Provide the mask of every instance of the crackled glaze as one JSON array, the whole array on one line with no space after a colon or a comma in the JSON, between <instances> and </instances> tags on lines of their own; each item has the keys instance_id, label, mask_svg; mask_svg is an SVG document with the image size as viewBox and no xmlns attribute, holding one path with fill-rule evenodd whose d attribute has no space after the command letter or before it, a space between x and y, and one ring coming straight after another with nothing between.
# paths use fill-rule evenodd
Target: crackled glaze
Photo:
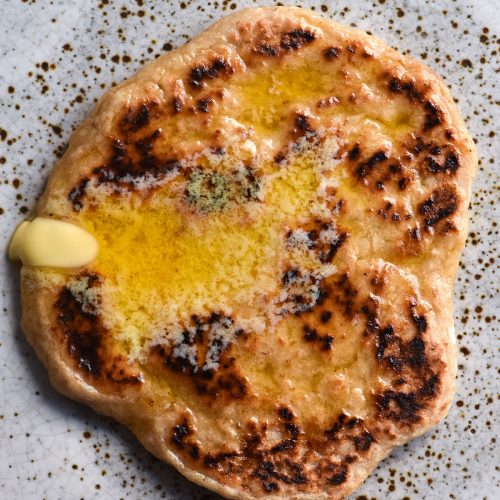
<instances>
[{"instance_id":1,"label":"crackled glaze","mask_svg":"<svg viewBox=\"0 0 500 500\"><path fill-rule=\"evenodd\" d=\"M439 1L427 6L424 2L379 0L372 2L302 2L303 6L377 35L394 47L423 61L445 78L459 104L470 131L478 144L480 163L471 204L471 228L455 289L455 320L459 348L457 393L448 418L434 430L391 454L352 498L362 499L437 498L495 498L499 495L498 472L495 468L495 421L498 410L498 361L494 358L498 333L496 306L498 261L498 210L494 204L498 197L498 181L496 121L499 117L497 88L498 40L495 29L500 19L493 5L482 1ZM74 127L84 118L103 91L132 74L140 65L181 44L223 15L241 7L278 2L171 2L157 3L138 1L89 3L77 0L54 5L38 0L2 4L0 12L2 58L0 64L0 198L1 243L5 249L11 232L33 207L54 161L61 154ZM216 498L188 482L173 469L153 458L124 428L57 394L52 388L43 369L20 332L17 269L5 261L2 270L0 364L2 368L0 410L0 498L141 498Z\"/></svg>"}]
</instances>

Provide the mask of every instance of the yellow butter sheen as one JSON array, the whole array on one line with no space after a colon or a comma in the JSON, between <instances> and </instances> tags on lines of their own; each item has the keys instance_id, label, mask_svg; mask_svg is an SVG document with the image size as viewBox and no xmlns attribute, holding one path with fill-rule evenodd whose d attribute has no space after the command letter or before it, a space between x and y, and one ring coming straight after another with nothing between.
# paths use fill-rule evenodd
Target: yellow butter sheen
<instances>
[{"instance_id":1,"label":"yellow butter sheen","mask_svg":"<svg viewBox=\"0 0 500 500\"><path fill-rule=\"evenodd\" d=\"M178 210L175 200L167 198L161 206L155 208L145 204L140 209L128 207L126 199L112 198L96 207L88 207L81 212L81 224L99 240L100 252L93 266L95 271L106 277L106 282L111 285L110 297L118 316L126 319L126 326L120 326L121 338L127 337L133 345L138 337L147 338L156 328L149 323L159 317L158 305L167 304L162 323L174 320L178 314L172 305L182 304L183 309L198 314L208 313L216 300L219 308L230 307L241 316L263 317L268 307L265 297L272 296L281 280L279 262L284 236L291 222L308 213L315 201L319 178L313 158L304 153L296 156L287 167L277 171L268 177L263 190L263 201L247 213L241 206L205 215L193 215L190 210Z\"/></svg>"},{"instance_id":2,"label":"yellow butter sheen","mask_svg":"<svg viewBox=\"0 0 500 500\"><path fill-rule=\"evenodd\" d=\"M31 221L24 221L17 228L11 240L9 248L9 257L13 260L20 260L24 265L40 267L74 268L88 264L96 257L99 249L96 239L89 233L75 224L48 218L38 217Z\"/></svg>"}]
</instances>

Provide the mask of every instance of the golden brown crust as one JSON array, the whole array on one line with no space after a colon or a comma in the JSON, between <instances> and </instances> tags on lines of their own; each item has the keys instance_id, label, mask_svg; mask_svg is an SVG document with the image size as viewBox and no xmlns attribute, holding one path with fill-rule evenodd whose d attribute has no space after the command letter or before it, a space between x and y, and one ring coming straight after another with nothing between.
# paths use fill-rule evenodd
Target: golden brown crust
<instances>
[{"instance_id":1,"label":"golden brown crust","mask_svg":"<svg viewBox=\"0 0 500 500\"><path fill-rule=\"evenodd\" d=\"M204 171L183 168L185 158L209 149L214 155L224 155L231 137L250 138L264 157L281 169L293 154L290 143L321 149L326 128L339 139L337 184L327 189L329 215L303 217L289 223L283 245L290 249L281 275L280 314L286 319L266 335L239 328L237 315L218 310L184 319L178 343L153 345L143 358L128 362L126 348L116 340L101 305L106 299L105 277L90 268L69 276L50 270L22 268L23 329L58 390L127 425L151 452L170 463L190 479L229 498L342 498L352 492L393 448L428 430L446 415L454 391L455 351L451 288L466 234L469 192L477 161L474 146L444 83L424 65L400 55L375 38L294 7L248 9L224 19L185 46L158 59L104 96L88 119L74 133L67 152L54 168L36 214L82 223L86 210L105 198L135 193L143 201L174 175L185 189L189 210L203 215L214 208L210 194L190 199L190 185L206 182ZM297 81L304 61L307 66L305 81L315 78L294 102L284 89L283 116L277 116L250 78L278 74L281 66L297 64ZM233 204L259 202L263 174L250 163L242 176L237 171L211 174L209 181L233 185L217 211ZM320 276L297 265L292 252L306 252L317 266L334 264L333 272ZM339 84L326 88L321 72L334 75ZM231 108L234 120L219 120Z\"/></svg>"}]
</instances>

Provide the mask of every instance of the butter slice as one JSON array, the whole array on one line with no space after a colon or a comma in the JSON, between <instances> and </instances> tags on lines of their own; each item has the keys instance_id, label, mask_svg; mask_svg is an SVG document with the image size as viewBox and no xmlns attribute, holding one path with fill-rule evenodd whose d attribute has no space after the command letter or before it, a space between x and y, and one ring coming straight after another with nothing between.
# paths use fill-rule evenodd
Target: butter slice
<instances>
[{"instance_id":1,"label":"butter slice","mask_svg":"<svg viewBox=\"0 0 500 500\"><path fill-rule=\"evenodd\" d=\"M9 258L13 260L20 260L24 265L42 267L74 268L88 264L96 257L99 248L96 239L89 233L75 224L48 218L38 217L31 221L24 221L17 228L11 240L9 248Z\"/></svg>"}]
</instances>

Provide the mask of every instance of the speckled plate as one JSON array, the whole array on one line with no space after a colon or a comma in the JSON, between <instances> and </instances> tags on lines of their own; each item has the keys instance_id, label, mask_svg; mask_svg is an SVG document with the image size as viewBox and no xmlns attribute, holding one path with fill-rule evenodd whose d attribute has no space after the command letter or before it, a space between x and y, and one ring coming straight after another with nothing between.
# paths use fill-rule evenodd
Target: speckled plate
<instances>
[{"instance_id":1,"label":"speckled plate","mask_svg":"<svg viewBox=\"0 0 500 500\"><path fill-rule=\"evenodd\" d=\"M426 62L447 81L478 144L480 164L471 205L471 228L456 284L455 315L459 349L457 393L448 418L434 430L391 454L352 498L363 499L443 499L500 499L499 462L495 436L499 406L498 347L498 242L499 146L496 130L500 121L498 88L500 0L450 1L341 0L328 2L305 1L300 3L339 21L374 33L396 48ZM73 128L87 115L97 98L113 84L132 75L143 63L184 43L216 19L240 7L277 2L243 1L101 1L0 0L0 246L4 249L14 228L31 211L56 158L61 155ZM195 486L145 451L127 429L57 394L19 329L18 269L4 258L1 269L0 326L0 499L172 498L217 498Z\"/></svg>"}]
</instances>

